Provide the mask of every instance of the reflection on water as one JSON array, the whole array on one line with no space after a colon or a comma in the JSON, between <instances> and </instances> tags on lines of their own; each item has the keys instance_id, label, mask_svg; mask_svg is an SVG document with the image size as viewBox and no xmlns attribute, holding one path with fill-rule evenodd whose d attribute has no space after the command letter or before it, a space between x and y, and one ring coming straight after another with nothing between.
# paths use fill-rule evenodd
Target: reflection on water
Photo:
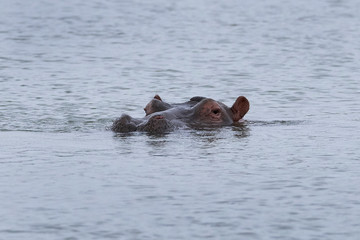
<instances>
[{"instance_id":1,"label":"reflection on water","mask_svg":"<svg viewBox=\"0 0 360 240\"><path fill-rule=\"evenodd\" d=\"M245 138L250 136L251 128L249 123L245 122L245 123L234 124L233 128L232 126L232 131L234 132L234 136L238 138Z\"/></svg>"},{"instance_id":2,"label":"reflection on water","mask_svg":"<svg viewBox=\"0 0 360 240\"><path fill-rule=\"evenodd\" d=\"M115 133L114 136L116 138L123 138L142 135L142 136L147 135L151 140L156 139L165 139L170 134L183 136L191 134L190 135L196 138L202 139L206 139L210 142L216 141L217 138L222 138L224 132L229 132L230 128L234 132L233 136L240 138L245 138L249 136L251 131L251 127L264 126L293 126L307 124L306 121L300 120L282 120L264 121L260 121L246 120L242 122L237 122L230 126L223 127L215 126L197 126L191 129L178 129L171 132L159 133L139 132L119 133Z\"/></svg>"},{"instance_id":3,"label":"reflection on water","mask_svg":"<svg viewBox=\"0 0 360 240\"><path fill-rule=\"evenodd\" d=\"M357 24L360 20L358 1L291 1L271 0L254 2L249 0L207 1L82 1L78 0L38 1L2 0L0 11L0 238L7 239L279 239L357 239L359 235L360 204L359 199L359 152L360 140L356 131L359 127L359 50L360 29ZM156 93L168 102L184 102L195 96L207 96L231 106L238 96L247 96L251 106L244 122L221 128L180 129L164 134L151 134L140 132L115 134L106 128L124 112L138 119L144 116L143 108Z\"/></svg>"},{"instance_id":4,"label":"reflection on water","mask_svg":"<svg viewBox=\"0 0 360 240\"><path fill-rule=\"evenodd\" d=\"M168 150L167 148L169 144L169 140L167 138L165 134L159 135L160 134L153 135L149 136L149 141L148 139L147 144L153 148L166 148L164 149Z\"/></svg>"}]
</instances>

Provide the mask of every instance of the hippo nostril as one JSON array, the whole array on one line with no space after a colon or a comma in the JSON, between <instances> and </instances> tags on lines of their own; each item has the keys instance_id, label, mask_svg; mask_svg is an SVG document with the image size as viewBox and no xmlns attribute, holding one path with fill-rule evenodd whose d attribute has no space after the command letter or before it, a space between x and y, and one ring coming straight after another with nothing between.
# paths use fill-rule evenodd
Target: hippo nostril
<instances>
[{"instance_id":1,"label":"hippo nostril","mask_svg":"<svg viewBox=\"0 0 360 240\"><path fill-rule=\"evenodd\" d=\"M155 115L154 119L164 119L164 116L160 115L156 116Z\"/></svg>"}]
</instances>

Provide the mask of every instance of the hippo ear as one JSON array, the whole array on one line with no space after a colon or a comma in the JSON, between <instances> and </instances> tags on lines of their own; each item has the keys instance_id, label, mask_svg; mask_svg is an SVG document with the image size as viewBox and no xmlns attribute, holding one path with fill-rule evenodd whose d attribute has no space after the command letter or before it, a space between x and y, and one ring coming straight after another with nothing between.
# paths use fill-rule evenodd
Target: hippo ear
<instances>
[{"instance_id":1,"label":"hippo ear","mask_svg":"<svg viewBox=\"0 0 360 240\"><path fill-rule=\"evenodd\" d=\"M193 97L189 100L191 101L194 101L199 102L204 99L205 99L205 97L197 96Z\"/></svg>"},{"instance_id":2,"label":"hippo ear","mask_svg":"<svg viewBox=\"0 0 360 240\"><path fill-rule=\"evenodd\" d=\"M154 97L154 99L158 99L158 100L162 101L162 100L159 95L156 94Z\"/></svg>"},{"instance_id":3,"label":"hippo ear","mask_svg":"<svg viewBox=\"0 0 360 240\"><path fill-rule=\"evenodd\" d=\"M239 96L231 108L231 110L233 114L233 121L236 122L240 120L248 111L250 106L249 101L243 96Z\"/></svg>"}]
</instances>

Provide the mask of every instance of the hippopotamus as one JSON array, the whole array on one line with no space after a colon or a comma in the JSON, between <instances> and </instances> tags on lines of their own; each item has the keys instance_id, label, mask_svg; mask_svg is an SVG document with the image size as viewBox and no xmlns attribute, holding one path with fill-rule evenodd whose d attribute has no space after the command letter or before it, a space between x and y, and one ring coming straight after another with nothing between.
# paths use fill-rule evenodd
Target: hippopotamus
<instances>
[{"instance_id":1,"label":"hippopotamus","mask_svg":"<svg viewBox=\"0 0 360 240\"><path fill-rule=\"evenodd\" d=\"M127 132L140 131L152 133L162 133L169 132L176 129L183 128L206 127L223 126L227 126L239 121L248 112L250 105L246 97L240 95L235 102L230 108L218 101L212 100L214 99L199 96L193 97L188 101L183 103L178 103L172 104L164 102L159 95L155 95L153 99L144 107L145 117L141 118L134 118L124 113L120 118L116 119L111 126L111 130L115 132Z\"/></svg>"}]
</instances>

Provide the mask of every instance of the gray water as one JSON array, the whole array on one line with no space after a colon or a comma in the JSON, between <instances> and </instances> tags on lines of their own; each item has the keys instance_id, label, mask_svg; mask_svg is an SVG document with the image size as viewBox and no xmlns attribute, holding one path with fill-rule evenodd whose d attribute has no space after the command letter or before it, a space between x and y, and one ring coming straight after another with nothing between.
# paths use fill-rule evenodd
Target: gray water
<instances>
[{"instance_id":1,"label":"gray water","mask_svg":"<svg viewBox=\"0 0 360 240\"><path fill-rule=\"evenodd\" d=\"M360 2L356 0L302 1L263 0L229 1L172 1L159 0L147 1L1 0L0 6L0 239L182 239L359 239L360 233L360 106L360 43ZM207 96L231 105L240 94L250 99L251 107L244 124L216 129L180 130L164 135L138 133L117 135L106 129L124 112L136 118L144 116L143 107L156 93L169 102L183 102L194 96Z\"/></svg>"}]
</instances>

